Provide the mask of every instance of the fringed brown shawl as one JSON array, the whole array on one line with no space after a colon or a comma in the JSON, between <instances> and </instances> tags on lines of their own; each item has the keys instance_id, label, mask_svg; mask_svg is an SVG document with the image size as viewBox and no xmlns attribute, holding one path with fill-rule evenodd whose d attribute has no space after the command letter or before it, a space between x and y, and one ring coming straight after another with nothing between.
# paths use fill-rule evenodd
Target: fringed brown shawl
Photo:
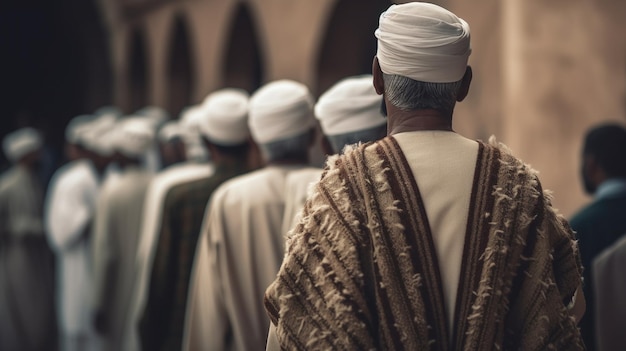
<instances>
[{"instance_id":1,"label":"fringed brown shawl","mask_svg":"<svg viewBox=\"0 0 626 351\"><path fill-rule=\"evenodd\" d=\"M553 349L560 350L583 349L575 322L566 307L581 282L581 268L572 232L566 222L551 208L548 196L543 193L535 173L494 141L489 144L480 144L471 199L455 315L455 330L448 330L437 258L428 222L417 185L401 150L393 138L389 137L373 144L362 145L329 160L325 173L305 207L302 219L288 240L286 254L277 278L267 290L265 299L266 309L276 328L276 335L283 349L392 350L484 350L511 349L534 350Z\"/></svg>"}]
</instances>

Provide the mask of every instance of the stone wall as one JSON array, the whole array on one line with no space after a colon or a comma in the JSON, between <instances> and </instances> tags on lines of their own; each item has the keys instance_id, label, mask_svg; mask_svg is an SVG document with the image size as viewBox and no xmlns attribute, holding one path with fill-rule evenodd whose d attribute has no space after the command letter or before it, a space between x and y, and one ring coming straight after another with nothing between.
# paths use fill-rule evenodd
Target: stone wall
<instances>
[{"instance_id":1,"label":"stone wall","mask_svg":"<svg viewBox=\"0 0 626 351\"><path fill-rule=\"evenodd\" d=\"M610 120L625 122L626 28L620 15L626 12L626 5L619 0L604 1L562 0L548 2L537 0L436 1L468 21L472 29L472 54L469 60L475 73L469 97L457 106L454 125L458 131L470 137L486 140L493 133L519 156L539 171L544 187L555 192L555 204L567 217L589 200L581 191L579 174L580 143L585 130L595 123ZM371 44L379 13L389 5L389 1L335 0L188 0L156 1L144 11L135 9L132 16L124 15L113 1L100 0L110 35L112 65L115 78L115 100L129 112L139 103L130 86L145 86L144 103L169 107L177 104L169 91L173 80L190 90L189 103L199 103L209 92L227 85L241 87L251 91L264 82L282 78L294 79L309 85L317 95L342 76L368 72L374 49ZM187 54L190 62L188 77L172 77L173 34L182 21L188 36ZM147 81L142 84L133 83L132 54L137 41L143 41L146 48Z\"/></svg>"}]
</instances>

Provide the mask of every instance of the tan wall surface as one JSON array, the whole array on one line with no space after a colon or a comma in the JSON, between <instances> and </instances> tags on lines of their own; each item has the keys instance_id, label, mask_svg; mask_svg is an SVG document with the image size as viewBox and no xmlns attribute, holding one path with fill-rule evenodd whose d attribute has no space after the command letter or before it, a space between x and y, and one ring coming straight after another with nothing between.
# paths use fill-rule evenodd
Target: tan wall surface
<instances>
[{"instance_id":1,"label":"tan wall surface","mask_svg":"<svg viewBox=\"0 0 626 351\"><path fill-rule=\"evenodd\" d=\"M434 2L447 7L468 21L472 30L472 54L469 60L475 73L469 97L456 108L454 128L466 136L485 140L492 134L511 147L514 153L538 170L544 187L555 191L555 204L567 217L589 200L582 192L578 171L580 143L586 129L597 122L609 120L626 121L626 26L622 19L626 5L618 0L590 1L578 0L560 0L547 2L538 0L480 0L476 1L447 0ZM111 34L111 48L117 100L123 107L127 102L128 42L132 29L138 26L145 31L149 46L151 84L150 101L158 105L164 103L167 89L166 60L173 19L179 13L187 22L196 77L192 100L199 102L210 92L222 86L226 55L234 13L240 4L248 6L258 40L264 81L287 78L301 81L315 90L318 83L318 61L329 21L339 0L180 0L168 2L130 20L116 14L115 3L102 1Z\"/></svg>"}]
</instances>

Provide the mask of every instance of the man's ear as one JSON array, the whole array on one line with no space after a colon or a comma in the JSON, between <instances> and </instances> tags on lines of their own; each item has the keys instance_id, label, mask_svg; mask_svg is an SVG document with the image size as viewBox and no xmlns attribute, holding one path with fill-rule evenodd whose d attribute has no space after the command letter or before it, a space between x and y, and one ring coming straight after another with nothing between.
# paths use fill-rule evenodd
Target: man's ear
<instances>
[{"instance_id":1,"label":"man's ear","mask_svg":"<svg viewBox=\"0 0 626 351\"><path fill-rule=\"evenodd\" d=\"M383 95L384 91L384 86L383 73L380 67L379 62L377 56L374 56L372 67L373 83L375 90L379 95Z\"/></svg>"},{"instance_id":2,"label":"man's ear","mask_svg":"<svg viewBox=\"0 0 626 351\"><path fill-rule=\"evenodd\" d=\"M460 102L464 100L468 94L473 75L471 66L468 65L466 69L465 73L462 79L461 85L459 91L457 95L457 101Z\"/></svg>"}]
</instances>

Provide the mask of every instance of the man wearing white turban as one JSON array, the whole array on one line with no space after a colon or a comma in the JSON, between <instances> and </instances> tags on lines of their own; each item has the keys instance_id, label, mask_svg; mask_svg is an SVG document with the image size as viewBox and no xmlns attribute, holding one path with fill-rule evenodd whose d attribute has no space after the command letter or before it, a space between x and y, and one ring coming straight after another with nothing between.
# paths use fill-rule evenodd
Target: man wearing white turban
<instances>
[{"instance_id":1,"label":"man wearing white turban","mask_svg":"<svg viewBox=\"0 0 626 351\"><path fill-rule=\"evenodd\" d=\"M576 323L584 310L580 289L582 269L574 236L565 219L550 206L550 197L543 192L535 171L510 154L508 149L493 139L486 143L470 140L452 131L453 106L467 96L472 74L467 62L470 52L469 25L451 12L430 3L411 2L392 6L380 16L377 54L373 64L374 88L383 96L388 114L387 137L377 142L345 149L343 155L329 158L325 172L305 205L301 220L291 233L280 272L265 294L265 305L276 330L277 344L283 349L388 349L401 350L584 349Z\"/></svg>"},{"instance_id":2,"label":"man wearing white turban","mask_svg":"<svg viewBox=\"0 0 626 351\"><path fill-rule=\"evenodd\" d=\"M105 137L114 124L115 117L105 116L80 115L72 119L65 128L66 146L66 154L69 162L57 170L51 180L45 203L45 223L48 240L57 257L57 308L60 336L60 350L93 350L98 348L98 340L91 327L89 301L91 294L92 273L90 269L90 259L89 247L92 223L99 191L104 173L112 155L112 151Z\"/></svg>"},{"instance_id":3,"label":"man wearing white turban","mask_svg":"<svg viewBox=\"0 0 626 351\"><path fill-rule=\"evenodd\" d=\"M53 290L54 286L52 265L53 257L45 238L43 222L43 190L37 174L42 140L38 132L31 128L22 128L7 135L3 141L3 149L6 156L12 163L12 167L0 175L0 309L2 317L0 321L0 350L46 350L56 339L55 330Z\"/></svg>"},{"instance_id":4,"label":"man wearing white turban","mask_svg":"<svg viewBox=\"0 0 626 351\"><path fill-rule=\"evenodd\" d=\"M345 146L358 143L364 143L378 140L386 136L386 120L383 116L380 108L382 101L381 96L377 94L372 84L372 74L343 78L322 94L315 105L314 112L319 122L323 133L322 148L326 155L339 154ZM282 228L282 233L286 233L301 219L298 214L301 210L307 197L311 183L317 182L321 177L322 169L314 168L308 168L293 172L286 180L287 197ZM304 182L305 177L310 182ZM301 185L309 183L306 187Z\"/></svg>"},{"instance_id":5,"label":"man wearing white turban","mask_svg":"<svg viewBox=\"0 0 626 351\"><path fill-rule=\"evenodd\" d=\"M142 350L181 350L189 284L195 250L207 203L213 191L223 182L246 171L246 162L250 139L247 124L249 94L243 90L227 88L211 93L196 111L198 120L197 126L206 147L210 152L214 171L193 179L183 179L168 187L166 193L159 201L162 211L156 222L155 231L150 240L146 236L142 237L142 244L138 252L138 262L142 262L142 292L136 305L138 309L138 324L134 327L139 330Z\"/></svg>"},{"instance_id":6,"label":"man wearing white turban","mask_svg":"<svg viewBox=\"0 0 626 351\"><path fill-rule=\"evenodd\" d=\"M154 129L144 117L131 116L117 122L113 134L109 136L117 161L121 168L120 174L115 177L108 178L103 185L98 198L95 214L91 247L93 275L93 289L91 305L91 314L94 327L102 338L104 350L121 350L125 324L129 316L132 289L135 278L135 260L146 191L152 175L140 165L142 157L154 141Z\"/></svg>"},{"instance_id":7,"label":"man wearing white turban","mask_svg":"<svg viewBox=\"0 0 626 351\"><path fill-rule=\"evenodd\" d=\"M248 125L253 139L258 144L267 165L263 168L229 180L214 191L208 206L196 252L190 297L188 302L183 350L252 350L265 347L269 320L263 311L262 298L264 289L274 278L283 256L283 235L281 228L285 203L285 179L293 172L307 167L309 148L313 142L315 121L312 113L313 99L307 87L294 81L282 80L269 83L257 90L250 99ZM218 142L218 133L210 133L208 139Z\"/></svg>"}]
</instances>

